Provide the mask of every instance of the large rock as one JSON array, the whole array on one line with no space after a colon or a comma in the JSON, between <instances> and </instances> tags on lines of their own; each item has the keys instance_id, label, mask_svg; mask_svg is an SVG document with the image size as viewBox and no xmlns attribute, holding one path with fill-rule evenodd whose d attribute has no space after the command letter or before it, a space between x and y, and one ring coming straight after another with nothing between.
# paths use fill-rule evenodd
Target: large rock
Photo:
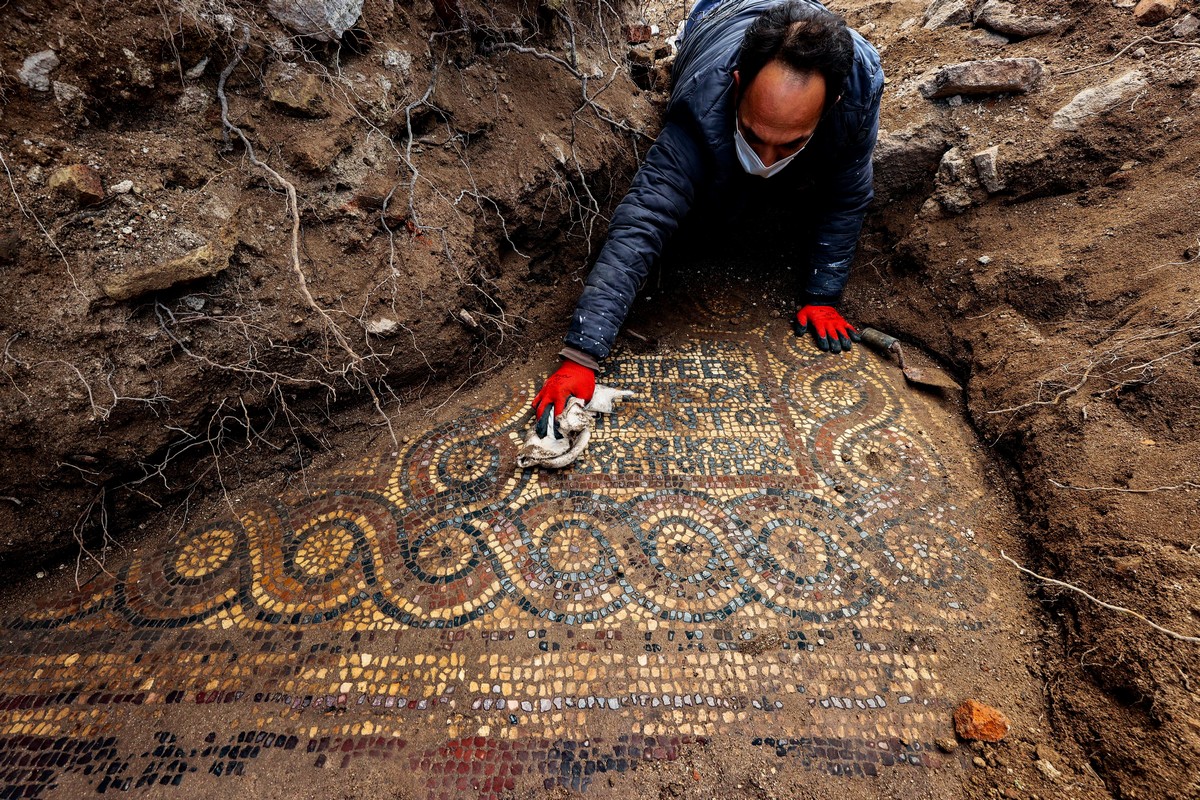
<instances>
[{"instance_id":1,"label":"large rock","mask_svg":"<svg viewBox=\"0 0 1200 800\"><path fill-rule=\"evenodd\" d=\"M337 41L350 28L356 23L362 11L363 0L268 0L268 10L271 15L296 33L322 41Z\"/></svg>"},{"instance_id":2,"label":"large rock","mask_svg":"<svg viewBox=\"0 0 1200 800\"><path fill-rule=\"evenodd\" d=\"M1178 0L1140 0L1135 7L1133 13L1137 24L1144 26L1151 26L1177 15L1179 7Z\"/></svg>"},{"instance_id":3,"label":"large rock","mask_svg":"<svg viewBox=\"0 0 1200 800\"><path fill-rule=\"evenodd\" d=\"M943 67L920 86L921 93L930 100L960 95L983 95L1016 92L1027 92L1036 85L1042 74L1041 62L1032 58L1010 58L993 60L964 62Z\"/></svg>"},{"instance_id":4,"label":"large rock","mask_svg":"<svg viewBox=\"0 0 1200 800\"><path fill-rule=\"evenodd\" d=\"M56 169L49 177L48 186L53 193L67 198L77 205L83 206L94 205L104 199L105 195L103 185L98 174L90 167L84 164L75 164Z\"/></svg>"},{"instance_id":5,"label":"large rock","mask_svg":"<svg viewBox=\"0 0 1200 800\"><path fill-rule=\"evenodd\" d=\"M51 88L51 83L49 75L61 62L53 50L45 50L27 57L18 73L19 80L34 91L48 92Z\"/></svg>"},{"instance_id":6,"label":"large rock","mask_svg":"<svg viewBox=\"0 0 1200 800\"><path fill-rule=\"evenodd\" d=\"M121 272L109 275L101 280L101 287L105 295L117 301L129 300L152 292L164 290L187 282L216 276L228 267L231 241L228 236L223 236L216 241L209 242L180 257L168 261L132 267Z\"/></svg>"},{"instance_id":7,"label":"large rock","mask_svg":"<svg viewBox=\"0 0 1200 800\"><path fill-rule=\"evenodd\" d=\"M975 16L975 24L1014 39L1025 39L1054 32L1062 28L1064 24L1062 20L1045 18L1021 13L1016 6L1003 0L987 0Z\"/></svg>"},{"instance_id":8,"label":"large rock","mask_svg":"<svg viewBox=\"0 0 1200 800\"><path fill-rule=\"evenodd\" d=\"M1068 131L1077 131L1085 122L1103 115L1126 102L1147 87L1147 81L1144 74L1135 70L1126 73L1112 81L1101 86L1088 88L1080 92L1066 105L1053 115L1050 126L1056 129Z\"/></svg>"},{"instance_id":9,"label":"large rock","mask_svg":"<svg viewBox=\"0 0 1200 800\"><path fill-rule=\"evenodd\" d=\"M268 99L280 110L293 115L314 118L320 118L329 116L323 81L316 75L300 69L294 65L280 65L268 73L267 79L268 89Z\"/></svg>"},{"instance_id":10,"label":"large rock","mask_svg":"<svg viewBox=\"0 0 1200 800\"><path fill-rule=\"evenodd\" d=\"M880 133L874 152L874 172L876 201L882 203L889 202L921 189L932 180L943 155L950 146L946 132L935 126L925 122L902 130Z\"/></svg>"},{"instance_id":11,"label":"large rock","mask_svg":"<svg viewBox=\"0 0 1200 800\"><path fill-rule=\"evenodd\" d=\"M930 30L970 22L974 5L973 0L933 0L927 8L923 22L923 27Z\"/></svg>"}]
</instances>

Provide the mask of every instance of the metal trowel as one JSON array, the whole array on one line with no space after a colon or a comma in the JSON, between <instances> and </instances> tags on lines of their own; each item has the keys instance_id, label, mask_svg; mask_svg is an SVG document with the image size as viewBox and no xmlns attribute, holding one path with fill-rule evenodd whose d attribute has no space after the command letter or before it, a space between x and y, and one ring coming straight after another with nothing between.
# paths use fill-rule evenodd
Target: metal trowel
<instances>
[{"instance_id":1,"label":"metal trowel","mask_svg":"<svg viewBox=\"0 0 1200 800\"><path fill-rule=\"evenodd\" d=\"M901 344L898 339L874 328L864 328L860 333L862 342L881 352L894 353L904 376L910 383L941 389L953 389L961 391L962 387L941 369L934 367L922 367L910 366L906 362Z\"/></svg>"}]
</instances>

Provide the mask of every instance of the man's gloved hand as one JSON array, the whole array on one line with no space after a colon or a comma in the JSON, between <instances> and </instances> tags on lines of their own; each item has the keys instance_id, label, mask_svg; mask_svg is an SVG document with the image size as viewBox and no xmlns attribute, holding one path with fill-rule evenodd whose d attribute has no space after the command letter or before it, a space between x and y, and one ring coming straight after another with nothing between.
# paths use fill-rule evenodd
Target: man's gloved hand
<instances>
[{"instance_id":1,"label":"man's gloved hand","mask_svg":"<svg viewBox=\"0 0 1200 800\"><path fill-rule=\"evenodd\" d=\"M823 351L838 353L851 350L851 342L862 341L859 332L843 318L837 310L831 306L813 305L806 305L798 310L793 326L795 334L801 337L807 330L812 333L819 348Z\"/></svg>"},{"instance_id":2,"label":"man's gloved hand","mask_svg":"<svg viewBox=\"0 0 1200 800\"><path fill-rule=\"evenodd\" d=\"M556 418L561 415L569 396L576 396L586 403L592 399L595 388L595 372L591 369L565 358L562 364L545 382L532 402L536 419L542 420L547 410L552 407Z\"/></svg>"}]
</instances>

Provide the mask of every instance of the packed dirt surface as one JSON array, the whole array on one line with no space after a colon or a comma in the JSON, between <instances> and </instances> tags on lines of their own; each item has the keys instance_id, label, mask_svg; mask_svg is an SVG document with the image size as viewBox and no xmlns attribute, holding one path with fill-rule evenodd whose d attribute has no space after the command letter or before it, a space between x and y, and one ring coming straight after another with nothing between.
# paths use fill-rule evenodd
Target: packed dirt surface
<instances>
[{"instance_id":1,"label":"packed dirt surface","mask_svg":"<svg viewBox=\"0 0 1200 800\"><path fill-rule=\"evenodd\" d=\"M540 6L370 2L338 45L293 37L258 4L133 2L73 5L12 1L0 7L0 149L5 213L0 221L0 447L0 549L8 571L27 576L49 557L140 541L139 529L188 530L197 506L214 517L227 498L307 481L310 469L389 434L376 407L387 413L398 439L430 409L531 350L539 355L562 331L606 219L652 136L665 89L663 60L683 8ZM965 383L965 413L1016 499L1026 565L1190 636L1199 633L1200 298L1200 137L1200 26L1189 3L923 3L833 3L880 51L888 79L876 165L877 196L844 305L847 316L919 344ZM1113 797L1200 797L1200 661L1196 644L1174 640L1070 592L1029 582L1053 626L1036 660L1049 723L1064 753L1078 748ZM1020 91L927 98L921 87L947 64L994 58L1034 58L1013 68ZM766 262L786 236L733 236L725 263ZM226 67L227 116L280 178L251 163L237 133L223 125L218 87ZM281 178L296 188L301 233L293 261L292 212ZM648 336L661 309L650 303L630 326ZM789 299L774 291L766 302L785 315Z\"/></svg>"}]
</instances>

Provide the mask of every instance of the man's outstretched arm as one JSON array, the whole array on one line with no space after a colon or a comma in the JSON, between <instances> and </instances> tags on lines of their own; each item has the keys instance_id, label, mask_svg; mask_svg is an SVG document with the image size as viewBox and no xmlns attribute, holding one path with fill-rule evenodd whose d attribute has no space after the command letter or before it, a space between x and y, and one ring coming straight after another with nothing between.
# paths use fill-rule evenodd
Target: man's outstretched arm
<instances>
[{"instance_id":1,"label":"man's outstretched arm","mask_svg":"<svg viewBox=\"0 0 1200 800\"><path fill-rule=\"evenodd\" d=\"M692 206L705 169L701 146L680 123L668 122L650 149L629 190L612 217L606 239L576 307L562 353L564 364L548 379L533 401L535 413L539 419L552 407L556 415L562 413L568 397L574 395L585 401L592 399L598 362L608 355L631 306L650 269Z\"/></svg>"},{"instance_id":2,"label":"man's outstretched arm","mask_svg":"<svg viewBox=\"0 0 1200 800\"><path fill-rule=\"evenodd\" d=\"M606 241L588 278L574 313L565 344L599 361L607 356L637 293L664 247L692 206L705 169L702 145L680 124L669 121L649 151L628 192L613 214Z\"/></svg>"}]
</instances>

